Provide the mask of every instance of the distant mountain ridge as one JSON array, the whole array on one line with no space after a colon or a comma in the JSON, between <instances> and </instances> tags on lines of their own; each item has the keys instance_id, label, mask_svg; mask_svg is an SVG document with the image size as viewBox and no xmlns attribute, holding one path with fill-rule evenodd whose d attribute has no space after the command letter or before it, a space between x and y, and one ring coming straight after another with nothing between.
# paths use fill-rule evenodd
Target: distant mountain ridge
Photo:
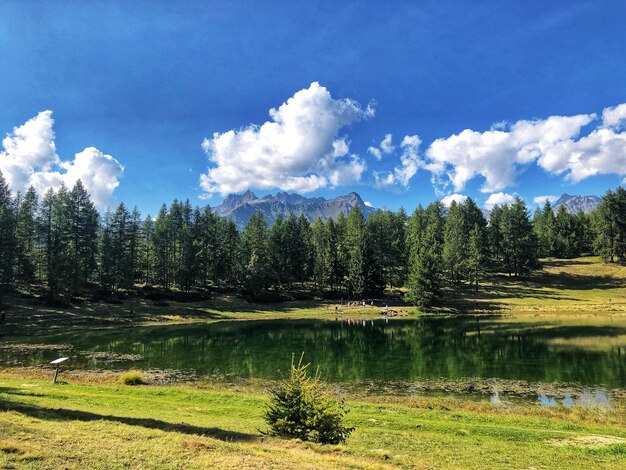
<instances>
[{"instance_id":1,"label":"distant mountain ridge","mask_svg":"<svg viewBox=\"0 0 626 470\"><path fill-rule=\"evenodd\" d=\"M581 211L585 213L590 213L598 207L601 201L600 197L593 195L586 196L578 195L571 195L564 193L553 205L555 211L560 206L564 206L569 213L575 214Z\"/></svg>"},{"instance_id":2,"label":"distant mountain ridge","mask_svg":"<svg viewBox=\"0 0 626 470\"><path fill-rule=\"evenodd\" d=\"M319 217L324 221L330 218L336 219L341 212L347 215L354 206L358 205L366 218L377 209L366 206L360 195L354 192L331 199L320 197L309 198L295 193L280 192L275 195L269 195L259 198L249 190L242 194L231 194L226 197L223 202L212 210L218 215L233 220L240 229L244 228L250 217L259 210L264 214L269 225L273 224L280 213L286 218L291 212L298 216L303 213L310 222Z\"/></svg>"}]
</instances>

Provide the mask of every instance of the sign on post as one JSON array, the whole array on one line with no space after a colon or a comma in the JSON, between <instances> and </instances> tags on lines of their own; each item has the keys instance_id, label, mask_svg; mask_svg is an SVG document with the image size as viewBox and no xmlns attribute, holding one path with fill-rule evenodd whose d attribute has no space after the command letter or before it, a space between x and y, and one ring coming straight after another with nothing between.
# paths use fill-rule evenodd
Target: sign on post
<instances>
[{"instance_id":1,"label":"sign on post","mask_svg":"<svg viewBox=\"0 0 626 470\"><path fill-rule=\"evenodd\" d=\"M57 380L59 369L60 364L69 359L68 357L62 357L57 359L50 362L50 364L55 365L56 365L56 367L53 382L55 385L57 382Z\"/></svg>"}]
</instances>

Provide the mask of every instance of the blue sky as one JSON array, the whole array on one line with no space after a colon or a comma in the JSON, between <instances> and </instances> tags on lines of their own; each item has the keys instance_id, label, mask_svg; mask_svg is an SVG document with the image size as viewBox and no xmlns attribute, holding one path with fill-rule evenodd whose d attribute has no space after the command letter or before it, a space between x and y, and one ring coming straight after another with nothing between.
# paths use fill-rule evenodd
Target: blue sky
<instances>
[{"instance_id":1,"label":"blue sky","mask_svg":"<svg viewBox=\"0 0 626 470\"><path fill-rule=\"evenodd\" d=\"M39 189L81 176L101 206L124 201L154 215L161 203L188 197L195 204L219 204L223 193L250 188L259 195L284 189L329 197L355 190L376 207L408 208L453 194L474 196L482 206L519 193L530 205L538 195L599 194L620 184L626 174L626 107L618 107L626 101L626 4L622 2L394 2L106 2L0 2L0 133L6 138L0 150L0 167L16 190L28 183ZM388 154L379 146L387 134L392 135Z\"/></svg>"}]
</instances>

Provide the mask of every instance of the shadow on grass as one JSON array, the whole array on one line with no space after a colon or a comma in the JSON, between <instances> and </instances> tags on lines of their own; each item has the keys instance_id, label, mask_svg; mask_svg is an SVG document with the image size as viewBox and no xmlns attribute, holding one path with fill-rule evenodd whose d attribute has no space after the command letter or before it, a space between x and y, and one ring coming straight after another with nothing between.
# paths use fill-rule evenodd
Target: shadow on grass
<instances>
[{"instance_id":1,"label":"shadow on grass","mask_svg":"<svg viewBox=\"0 0 626 470\"><path fill-rule=\"evenodd\" d=\"M13 411L30 417L44 420L65 421L81 421L85 422L105 420L133 426L139 426L150 429L156 429L167 432L175 432L184 434L205 436L226 442L250 442L259 438L255 435L213 427L205 427L182 423L172 423L156 419L117 416L60 408L49 408L0 399L0 411ZM0 393L20 395L19 390L6 387L0 387Z\"/></svg>"}]
</instances>

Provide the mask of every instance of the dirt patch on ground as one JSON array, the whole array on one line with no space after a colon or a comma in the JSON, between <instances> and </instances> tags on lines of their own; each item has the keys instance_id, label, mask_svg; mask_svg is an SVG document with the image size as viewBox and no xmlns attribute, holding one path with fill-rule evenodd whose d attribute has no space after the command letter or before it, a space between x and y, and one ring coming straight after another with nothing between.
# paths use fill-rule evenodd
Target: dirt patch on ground
<instances>
[{"instance_id":1,"label":"dirt patch on ground","mask_svg":"<svg viewBox=\"0 0 626 470\"><path fill-rule=\"evenodd\" d=\"M21 351L44 350L50 351L55 350L67 350L74 349L73 345L61 344L51 344L35 343L31 344L25 343L5 343L0 345L0 350Z\"/></svg>"},{"instance_id":2,"label":"dirt patch on ground","mask_svg":"<svg viewBox=\"0 0 626 470\"><path fill-rule=\"evenodd\" d=\"M582 448L601 448L619 444L626 444L626 439L618 437L610 436L589 435L563 439L552 439L547 441L548 444L559 447L564 446L572 446Z\"/></svg>"},{"instance_id":3,"label":"dirt patch on ground","mask_svg":"<svg viewBox=\"0 0 626 470\"><path fill-rule=\"evenodd\" d=\"M96 352L85 352L79 353L89 359L93 359L111 362L140 361L146 358L143 355L137 354L121 354L109 352L101 351Z\"/></svg>"},{"instance_id":4,"label":"dirt patch on ground","mask_svg":"<svg viewBox=\"0 0 626 470\"><path fill-rule=\"evenodd\" d=\"M210 451L215 449L215 447L199 442L185 442L183 446L187 450L191 451L196 452Z\"/></svg>"}]
</instances>

